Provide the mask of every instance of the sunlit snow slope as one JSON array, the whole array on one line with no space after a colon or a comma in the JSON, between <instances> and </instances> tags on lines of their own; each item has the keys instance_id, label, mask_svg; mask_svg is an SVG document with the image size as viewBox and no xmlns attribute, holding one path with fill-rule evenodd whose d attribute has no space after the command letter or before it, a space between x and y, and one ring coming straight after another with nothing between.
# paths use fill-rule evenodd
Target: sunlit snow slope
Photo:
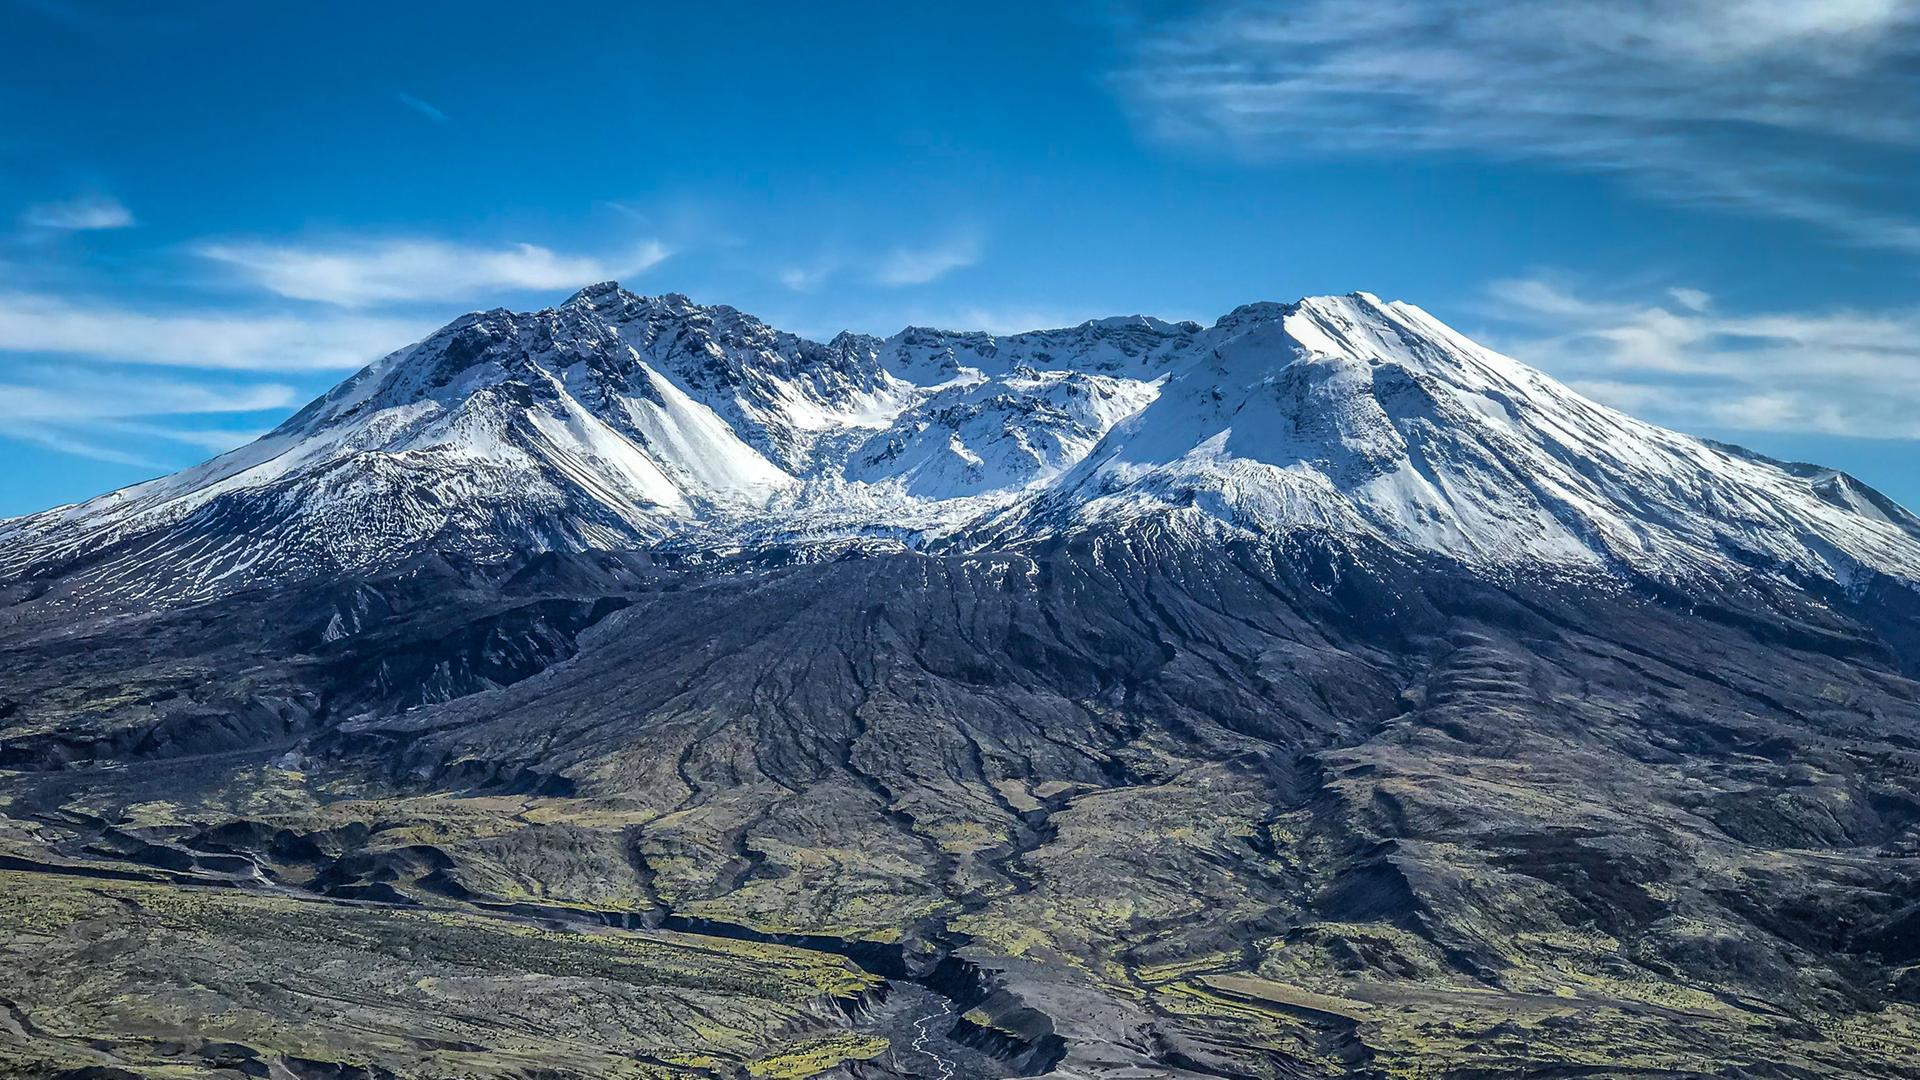
<instances>
[{"instance_id":1,"label":"sunlit snow slope","mask_svg":"<svg viewBox=\"0 0 1920 1080\"><path fill-rule=\"evenodd\" d=\"M0 525L0 576L167 599L198 597L289 576L368 569L436 549L485 559L512 550L619 548L667 543L727 549L777 542L865 540L1017 543L1166 510L1256 535L1311 528L1358 534L1492 568L1686 577L1774 573L1848 584L1874 573L1920 581L1920 521L1845 474L1770 460L1657 428L1591 402L1533 369L1477 346L1417 308L1361 294L1241 307L1210 328L1133 316L1008 337L911 329L885 339L843 333L824 345L781 332L729 307L701 307L680 296L638 297L608 282L540 313L476 312L358 373L257 442L169 477Z\"/></svg>"}]
</instances>

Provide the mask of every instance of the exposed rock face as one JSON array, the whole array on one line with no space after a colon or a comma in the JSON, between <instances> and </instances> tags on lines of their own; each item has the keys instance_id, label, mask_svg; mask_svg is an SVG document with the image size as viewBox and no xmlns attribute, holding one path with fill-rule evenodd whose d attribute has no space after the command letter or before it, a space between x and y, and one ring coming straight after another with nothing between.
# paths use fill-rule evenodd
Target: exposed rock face
<instances>
[{"instance_id":1,"label":"exposed rock face","mask_svg":"<svg viewBox=\"0 0 1920 1080\"><path fill-rule=\"evenodd\" d=\"M14 575L0 624L0 949L0 1058L27 1076L80 1068L307 1075L815 1075L892 1076L1909 1075L1920 1028L1920 533L1909 514L1846 476L1692 441L1608 411L1400 306L1364 296L1242 308L1210 328L1133 318L1008 339L925 331L809 344L726 309L596 287L549 313L473 315L343 385L255 447L121 495L0 526Z\"/></svg>"}]
</instances>

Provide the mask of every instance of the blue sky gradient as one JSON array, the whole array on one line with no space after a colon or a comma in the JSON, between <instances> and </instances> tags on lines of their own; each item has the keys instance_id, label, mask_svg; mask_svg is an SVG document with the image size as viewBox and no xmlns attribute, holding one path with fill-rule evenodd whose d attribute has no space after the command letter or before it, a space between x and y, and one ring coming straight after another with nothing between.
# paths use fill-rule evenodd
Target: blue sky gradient
<instances>
[{"instance_id":1,"label":"blue sky gradient","mask_svg":"<svg viewBox=\"0 0 1920 1080\"><path fill-rule=\"evenodd\" d=\"M1362 289L1418 303L1468 333L1651 421L1853 471L1910 506L1920 505L1920 217L1914 75L1920 16L1907 0L1680 2L1648 23L1641 4L1582 2L1541 6L1532 18L1471 0L1103 5L610 5L543 14L510 4L163 5L0 0L0 421L0 515L32 512L183 466L262 431L364 362L474 307L549 305L593 279L738 306L797 333L890 332L910 323L1012 331L1135 311L1207 322L1242 302Z\"/></svg>"}]
</instances>

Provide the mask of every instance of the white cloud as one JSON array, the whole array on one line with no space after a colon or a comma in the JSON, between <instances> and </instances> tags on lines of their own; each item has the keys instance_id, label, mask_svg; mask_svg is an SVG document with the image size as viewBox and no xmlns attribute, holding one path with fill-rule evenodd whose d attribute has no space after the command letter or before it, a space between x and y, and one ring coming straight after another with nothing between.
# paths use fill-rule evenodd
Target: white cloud
<instances>
[{"instance_id":1,"label":"white cloud","mask_svg":"<svg viewBox=\"0 0 1920 1080\"><path fill-rule=\"evenodd\" d=\"M811 258L775 266L773 275L785 289L799 293L811 293L844 276L858 277L868 284L892 289L928 284L953 271L978 264L983 249L978 234L968 230L957 230L932 243L863 250L842 246L830 247Z\"/></svg>"},{"instance_id":2,"label":"white cloud","mask_svg":"<svg viewBox=\"0 0 1920 1080\"><path fill-rule=\"evenodd\" d=\"M1491 339L1504 351L1554 373L1588 396L1653 421L1696 432L1731 429L1892 438L1920 438L1920 309L1729 312L1698 289L1674 288L1659 300L1589 297L1552 281L1529 279L1494 283L1489 289L1490 313L1512 330Z\"/></svg>"},{"instance_id":3,"label":"white cloud","mask_svg":"<svg viewBox=\"0 0 1920 1080\"><path fill-rule=\"evenodd\" d=\"M795 292L811 292L822 286L840 270L841 264L837 258L823 257L812 262L780 268L776 275L783 287Z\"/></svg>"},{"instance_id":4,"label":"white cloud","mask_svg":"<svg viewBox=\"0 0 1920 1080\"><path fill-rule=\"evenodd\" d=\"M876 284L891 287L901 287L929 283L954 270L974 265L980 257L979 240L970 236L957 236L942 243L922 248L897 248L880 258L874 268L873 279Z\"/></svg>"},{"instance_id":5,"label":"white cloud","mask_svg":"<svg viewBox=\"0 0 1920 1080\"><path fill-rule=\"evenodd\" d=\"M292 387L275 383L205 383L176 378L134 377L75 367L55 369L29 367L0 376L0 434L66 453L108 462L160 471L178 466L129 448L129 436L186 445L206 452L221 452L257 437L258 429L232 430L168 422L168 418L215 414L234 415L284 411L297 402L300 396Z\"/></svg>"},{"instance_id":6,"label":"white cloud","mask_svg":"<svg viewBox=\"0 0 1920 1080\"><path fill-rule=\"evenodd\" d=\"M570 289L598 281L638 274L666 259L671 252L658 242L647 241L622 254L611 256L562 255L544 247L524 243L495 248L460 245L431 240L383 240L332 247L283 246L259 243L211 243L197 249L202 256L230 266L255 285L285 297L356 307L385 303L442 299L457 300L500 291Z\"/></svg>"},{"instance_id":7,"label":"white cloud","mask_svg":"<svg viewBox=\"0 0 1920 1080\"><path fill-rule=\"evenodd\" d=\"M21 223L30 228L69 231L108 230L130 227L136 223L131 211L116 199L106 196L84 196L69 200L36 205L28 208L21 216Z\"/></svg>"},{"instance_id":8,"label":"white cloud","mask_svg":"<svg viewBox=\"0 0 1920 1080\"><path fill-rule=\"evenodd\" d=\"M131 378L119 374L111 377L112 393L101 392L109 377L98 371L68 370L62 373L18 372L0 377L0 418L50 422L200 414L250 413L289 407L299 398L293 387L275 383L251 384L212 384L169 378Z\"/></svg>"},{"instance_id":9,"label":"white cloud","mask_svg":"<svg viewBox=\"0 0 1920 1080\"><path fill-rule=\"evenodd\" d=\"M1686 287L1672 287L1667 290L1669 296L1678 304L1690 311L1703 312L1711 308L1712 300L1710 294L1698 289Z\"/></svg>"},{"instance_id":10,"label":"white cloud","mask_svg":"<svg viewBox=\"0 0 1920 1080\"><path fill-rule=\"evenodd\" d=\"M201 368L274 371L353 370L420 337L433 328L428 320L359 317L301 318L283 315L252 315L212 311L148 312L102 302L75 301L38 293L0 292L0 352L59 353L127 363Z\"/></svg>"},{"instance_id":11,"label":"white cloud","mask_svg":"<svg viewBox=\"0 0 1920 1080\"><path fill-rule=\"evenodd\" d=\"M148 470L157 473L170 471L171 466L153 458L113 446L107 446L60 429L29 423L15 423L3 434L8 438L18 439L71 455Z\"/></svg>"},{"instance_id":12,"label":"white cloud","mask_svg":"<svg viewBox=\"0 0 1920 1080\"><path fill-rule=\"evenodd\" d=\"M440 108L424 100L404 92L396 93L396 100L405 107L423 116L437 124L445 124L449 118Z\"/></svg>"},{"instance_id":13,"label":"white cloud","mask_svg":"<svg viewBox=\"0 0 1920 1080\"><path fill-rule=\"evenodd\" d=\"M1217 0L1205 13L1136 32L1137 55L1119 81L1153 133L1166 139L1224 144L1254 155L1464 152L1616 172L1669 199L1734 207L1815 224L1853 243L1920 251L1920 222L1899 211L1920 139L1920 69L1911 61L1920 43L1920 0L1676 0L1663 4L1584 0L1516 7L1498 0Z\"/></svg>"},{"instance_id":14,"label":"white cloud","mask_svg":"<svg viewBox=\"0 0 1920 1080\"><path fill-rule=\"evenodd\" d=\"M114 431L166 440L217 454L248 443L266 433L267 427L229 428L180 428L160 424L129 421L102 421L100 426Z\"/></svg>"}]
</instances>

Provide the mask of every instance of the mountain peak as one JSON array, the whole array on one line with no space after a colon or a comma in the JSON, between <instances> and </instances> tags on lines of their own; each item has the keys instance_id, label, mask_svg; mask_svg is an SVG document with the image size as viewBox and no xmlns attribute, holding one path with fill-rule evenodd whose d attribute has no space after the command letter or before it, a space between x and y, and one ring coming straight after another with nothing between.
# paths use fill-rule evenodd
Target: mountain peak
<instances>
[{"instance_id":1,"label":"mountain peak","mask_svg":"<svg viewBox=\"0 0 1920 1080\"><path fill-rule=\"evenodd\" d=\"M585 286L568 298L560 307L567 308L591 308L607 304L620 302L633 295L625 291L616 280L608 280Z\"/></svg>"},{"instance_id":2,"label":"mountain peak","mask_svg":"<svg viewBox=\"0 0 1920 1080\"><path fill-rule=\"evenodd\" d=\"M136 568L107 554L127 543L152 553L140 573L177 554L168 588L190 596L279 575L388 563L430 546L485 557L520 550L619 548L671 541L734 548L760 543L884 538L892 544L991 536L1028 540L1142 515L1199 515L1224 528L1269 536L1304 528L1335 530L1474 564L1610 573L1734 575L1769 566L1788 576L1846 582L1877 572L1920 581L1920 540L1909 516L1853 480L1726 451L1603 408L1520 363L1480 347L1416 307L1363 293L1241 305L1209 327L1129 315L1011 336L911 328L885 339L843 333L827 345L779 331L730 306L699 306L684 295L636 296L610 281L583 287L556 310L473 313L351 378L261 440L191 469L80 505L0 525L0 576L78 561L117 581Z\"/></svg>"},{"instance_id":3,"label":"mountain peak","mask_svg":"<svg viewBox=\"0 0 1920 1080\"><path fill-rule=\"evenodd\" d=\"M1295 312L1306 300L1289 303L1270 301L1257 301L1239 305L1214 322L1214 329L1232 329L1256 323L1278 321Z\"/></svg>"},{"instance_id":4,"label":"mountain peak","mask_svg":"<svg viewBox=\"0 0 1920 1080\"><path fill-rule=\"evenodd\" d=\"M644 309L652 312L685 315L731 309L699 305L684 294L672 292L651 296L631 292L615 281L609 280L587 286L577 291L559 306L558 310L614 312L636 309Z\"/></svg>"}]
</instances>

